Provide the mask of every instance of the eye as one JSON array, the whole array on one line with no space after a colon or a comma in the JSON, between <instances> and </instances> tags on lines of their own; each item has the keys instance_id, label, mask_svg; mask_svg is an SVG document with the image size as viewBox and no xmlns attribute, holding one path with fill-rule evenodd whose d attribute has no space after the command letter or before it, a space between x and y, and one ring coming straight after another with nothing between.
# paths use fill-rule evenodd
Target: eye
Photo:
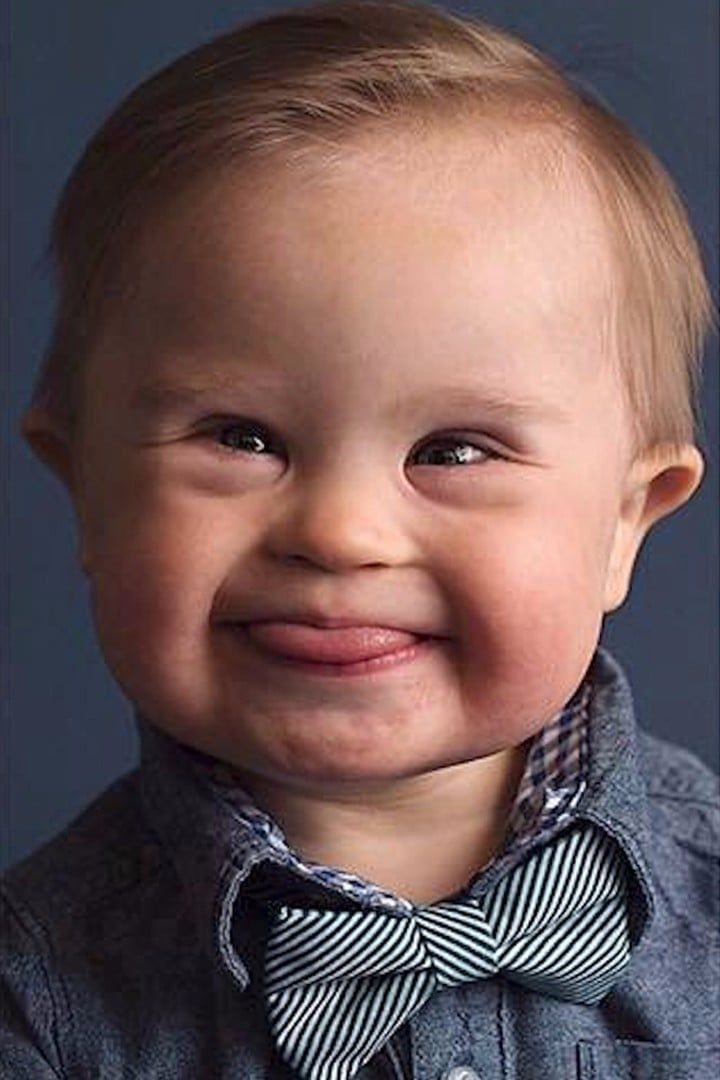
<instances>
[{"instance_id":1,"label":"eye","mask_svg":"<svg viewBox=\"0 0 720 1080\"><path fill-rule=\"evenodd\" d=\"M418 453L425 453L429 447L433 460L424 462L415 460L417 464L426 464L446 466L451 466L455 464L470 465L481 465L488 460L503 459L503 455L494 449L486 445L478 445L459 436L447 436L429 443Z\"/></svg>"},{"instance_id":2,"label":"eye","mask_svg":"<svg viewBox=\"0 0 720 1080\"><path fill-rule=\"evenodd\" d=\"M264 426L254 422L239 421L227 419L221 419L204 428L201 433L211 438L217 453L233 455L242 452L255 457L274 452L277 448L273 438Z\"/></svg>"}]
</instances>

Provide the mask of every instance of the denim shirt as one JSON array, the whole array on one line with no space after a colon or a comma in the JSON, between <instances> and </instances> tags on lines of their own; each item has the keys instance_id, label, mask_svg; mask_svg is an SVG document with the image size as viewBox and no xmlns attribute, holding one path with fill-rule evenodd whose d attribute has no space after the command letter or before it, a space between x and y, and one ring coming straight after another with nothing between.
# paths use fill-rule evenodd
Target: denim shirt
<instances>
[{"instance_id":1,"label":"denim shirt","mask_svg":"<svg viewBox=\"0 0 720 1080\"><path fill-rule=\"evenodd\" d=\"M268 925L263 906L243 896L243 883L272 857L265 838L249 839L230 802L202 780L182 746L149 724L140 725L141 765L112 784L67 829L0 876L2 911L0 954L0 1075L17 1080L120 1080L205 1080L290 1080L293 1074L275 1052L267 1025L262 992L262 964ZM622 669L606 650L598 647L589 669L587 778L580 797L553 825L557 833L580 818L592 821L617 841L630 869L632 961L611 992L596 1006L575 1005L526 990L500 977L448 988L436 993L359 1072L357 1080L537 1080L545 1077L584 1080L714 1080L720 1068L719 877L720 804L717 777L692 754L637 728L630 689ZM549 834L545 831L523 845L509 844L468 883L467 894L478 899ZM327 900L348 903L331 881L317 886Z\"/></svg>"}]
</instances>

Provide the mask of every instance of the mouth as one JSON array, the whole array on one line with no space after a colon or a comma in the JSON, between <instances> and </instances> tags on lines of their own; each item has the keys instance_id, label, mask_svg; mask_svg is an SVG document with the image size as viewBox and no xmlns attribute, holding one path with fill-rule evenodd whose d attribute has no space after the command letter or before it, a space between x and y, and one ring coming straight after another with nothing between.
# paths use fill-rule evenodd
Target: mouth
<instances>
[{"instance_id":1,"label":"mouth","mask_svg":"<svg viewBox=\"0 0 720 1080\"><path fill-rule=\"evenodd\" d=\"M273 664L309 674L334 677L343 677L381 673L418 660L439 644L439 638L377 626L357 626L328 629L306 624L283 622L258 622L233 625L260 658Z\"/></svg>"}]
</instances>

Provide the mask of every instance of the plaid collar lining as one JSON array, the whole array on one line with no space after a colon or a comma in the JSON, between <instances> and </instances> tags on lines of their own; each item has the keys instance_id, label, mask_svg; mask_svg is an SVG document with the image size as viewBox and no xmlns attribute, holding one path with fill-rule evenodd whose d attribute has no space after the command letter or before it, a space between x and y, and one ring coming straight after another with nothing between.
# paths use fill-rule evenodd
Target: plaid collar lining
<instances>
[{"instance_id":1,"label":"plaid collar lining","mask_svg":"<svg viewBox=\"0 0 720 1080\"><path fill-rule=\"evenodd\" d=\"M591 690L589 683L584 683L565 708L539 732L531 745L522 779L519 785L506 837L504 851L508 851L527 842L536 836L550 831L576 806L585 790L588 764L588 712Z\"/></svg>"}]
</instances>

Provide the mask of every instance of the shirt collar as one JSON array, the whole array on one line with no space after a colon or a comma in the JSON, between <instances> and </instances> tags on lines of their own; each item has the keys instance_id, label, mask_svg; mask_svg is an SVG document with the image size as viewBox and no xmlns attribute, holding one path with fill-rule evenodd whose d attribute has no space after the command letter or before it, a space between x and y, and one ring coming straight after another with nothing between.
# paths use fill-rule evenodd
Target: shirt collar
<instances>
[{"instance_id":1,"label":"shirt collar","mask_svg":"<svg viewBox=\"0 0 720 1080\"><path fill-rule=\"evenodd\" d=\"M598 646L580 687L563 711L532 743L508 835L515 838L469 888L478 897L525 854L574 818L592 821L617 841L626 856L634 884L630 935L635 944L652 916L652 884L648 866L650 838L647 803L639 766L634 711L630 687L620 666L606 649ZM233 934L238 897L253 868L266 864L283 865L288 851L281 829L266 814L248 816L222 789L222 763L181 743L163 732L136 708L135 717L140 740L141 758L138 780L146 815L173 863L192 908L204 947L225 964L243 988L250 979ZM323 884L322 868L306 880L306 892L331 901L353 901L378 910L398 907L398 898L349 875L345 897L332 870ZM583 731L587 740L587 764L584 780L579 765L582 743L575 755L561 752L553 767L552 747L562 743L561 731ZM557 780L565 770L571 782L554 786L531 779L532 770L544 769ZM582 709L587 722L580 727L567 721ZM523 819L533 821L533 828L525 828L523 843L516 842ZM537 793L544 790L545 796L538 805ZM365 887L358 892L352 882ZM220 773L211 773L220 764Z\"/></svg>"}]
</instances>

